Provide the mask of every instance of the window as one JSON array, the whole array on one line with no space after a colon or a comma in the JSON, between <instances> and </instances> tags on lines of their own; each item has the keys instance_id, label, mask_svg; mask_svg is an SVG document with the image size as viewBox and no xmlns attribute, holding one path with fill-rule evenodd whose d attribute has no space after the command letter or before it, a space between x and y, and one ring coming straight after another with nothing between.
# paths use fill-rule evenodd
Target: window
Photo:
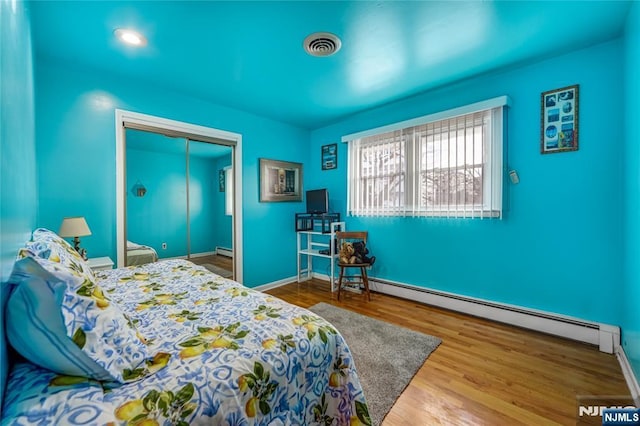
<instances>
[{"instance_id":1,"label":"window","mask_svg":"<svg viewBox=\"0 0 640 426\"><path fill-rule=\"evenodd\" d=\"M358 216L406 216L483 217L501 217L502 211L503 149L503 106L507 104L507 97L502 97L476 104L344 137L349 144L348 175L348 208L350 214Z\"/></svg>"}]
</instances>

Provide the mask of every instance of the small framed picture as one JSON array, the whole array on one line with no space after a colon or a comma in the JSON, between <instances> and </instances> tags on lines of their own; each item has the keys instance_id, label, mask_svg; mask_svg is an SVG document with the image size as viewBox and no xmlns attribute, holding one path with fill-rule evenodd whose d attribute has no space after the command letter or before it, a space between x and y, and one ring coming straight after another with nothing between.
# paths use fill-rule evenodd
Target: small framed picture
<instances>
[{"instance_id":1,"label":"small framed picture","mask_svg":"<svg viewBox=\"0 0 640 426\"><path fill-rule=\"evenodd\" d=\"M548 91L541 93L541 154L555 153L578 150L579 86L575 85Z\"/></svg>"},{"instance_id":2,"label":"small framed picture","mask_svg":"<svg viewBox=\"0 0 640 426\"><path fill-rule=\"evenodd\" d=\"M321 154L322 170L328 170L337 168L337 143L322 146L321 150Z\"/></svg>"},{"instance_id":3,"label":"small framed picture","mask_svg":"<svg viewBox=\"0 0 640 426\"><path fill-rule=\"evenodd\" d=\"M225 171L226 170L223 169L219 170L219 192L225 192Z\"/></svg>"}]
</instances>

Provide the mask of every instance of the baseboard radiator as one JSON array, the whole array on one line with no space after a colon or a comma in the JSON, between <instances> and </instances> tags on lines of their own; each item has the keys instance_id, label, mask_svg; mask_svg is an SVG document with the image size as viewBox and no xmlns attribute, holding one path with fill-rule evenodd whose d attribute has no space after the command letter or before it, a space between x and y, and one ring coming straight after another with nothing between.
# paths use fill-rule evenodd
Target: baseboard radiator
<instances>
[{"instance_id":1,"label":"baseboard radiator","mask_svg":"<svg viewBox=\"0 0 640 426\"><path fill-rule=\"evenodd\" d=\"M216 254L222 256L233 258L233 250L230 248L223 247L217 246L216 249Z\"/></svg>"},{"instance_id":2,"label":"baseboard radiator","mask_svg":"<svg viewBox=\"0 0 640 426\"><path fill-rule=\"evenodd\" d=\"M209 256L216 254L215 251L209 251L209 252L191 253L189 257L192 258L204 257ZM186 256L183 258L187 258Z\"/></svg>"},{"instance_id":3,"label":"baseboard radiator","mask_svg":"<svg viewBox=\"0 0 640 426\"><path fill-rule=\"evenodd\" d=\"M620 329L616 326L586 321L562 315L474 298L406 284L370 277L369 281L371 290L452 310L475 316L571 339L596 345L602 352L614 353L620 345Z\"/></svg>"}]
</instances>

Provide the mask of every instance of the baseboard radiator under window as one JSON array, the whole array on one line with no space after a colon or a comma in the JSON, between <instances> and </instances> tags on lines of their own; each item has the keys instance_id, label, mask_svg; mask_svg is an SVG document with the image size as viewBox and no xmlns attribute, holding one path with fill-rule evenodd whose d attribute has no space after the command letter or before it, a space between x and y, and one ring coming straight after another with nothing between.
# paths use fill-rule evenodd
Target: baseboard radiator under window
<instances>
[{"instance_id":1,"label":"baseboard radiator under window","mask_svg":"<svg viewBox=\"0 0 640 426\"><path fill-rule=\"evenodd\" d=\"M552 313L484 300L396 282L370 277L369 281L371 290L448 309L483 318L584 342L599 346L600 352L613 353L620 345L620 327L606 324L591 322Z\"/></svg>"},{"instance_id":2,"label":"baseboard radiator under window","mask_svg":"<svg viewBox=\"0 0 640 426\"><path fill-rule=\"evenodd\" d=\"M231 248L221 247L217 246L219 247L216 247L216 254L219 255L231 258L233 258L233 251Z\"/></svg>"}]
</instances>

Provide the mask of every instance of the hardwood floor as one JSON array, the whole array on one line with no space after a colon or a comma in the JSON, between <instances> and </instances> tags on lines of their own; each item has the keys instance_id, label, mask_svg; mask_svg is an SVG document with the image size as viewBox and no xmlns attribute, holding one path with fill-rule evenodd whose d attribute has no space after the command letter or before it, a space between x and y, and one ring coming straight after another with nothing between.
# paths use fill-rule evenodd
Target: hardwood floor
<instances>
[{"instance_id":1,"label":"hardwood floor","mask_svg":"<svg viewBox=\"0 0 640 426\"><path fill-rule=\"evenodd\" d=\"M194 257L190 258L189 260L194 263L199 265L206 264L212 264L219 267L232 272L233 264L233 259L229 257L213 254L213 255Z\"/></svg>"},{"instance_id":2,"label":"hardwood floor","mask_svg":"<svg viewBox=\"0 0 640 426\"><path fill-rule=\"evenodd\" d=\"M308 307L320 302L325 302L424 333L440 337L443 342L426 361L385 418L383 425L509 425L520 424L543 425L577 425L578 395L611 395L630 396L616 356L599 352L597 347L560 338L377 293L372 293L372 302L365 302L363 295L347 293L339 303L330 292L328 282L313 280L302 284L292 283L265 292L302 307ZM583 418L578 424L602 424L599 416L591 419Z\"/></svg>"}]
</instances>

